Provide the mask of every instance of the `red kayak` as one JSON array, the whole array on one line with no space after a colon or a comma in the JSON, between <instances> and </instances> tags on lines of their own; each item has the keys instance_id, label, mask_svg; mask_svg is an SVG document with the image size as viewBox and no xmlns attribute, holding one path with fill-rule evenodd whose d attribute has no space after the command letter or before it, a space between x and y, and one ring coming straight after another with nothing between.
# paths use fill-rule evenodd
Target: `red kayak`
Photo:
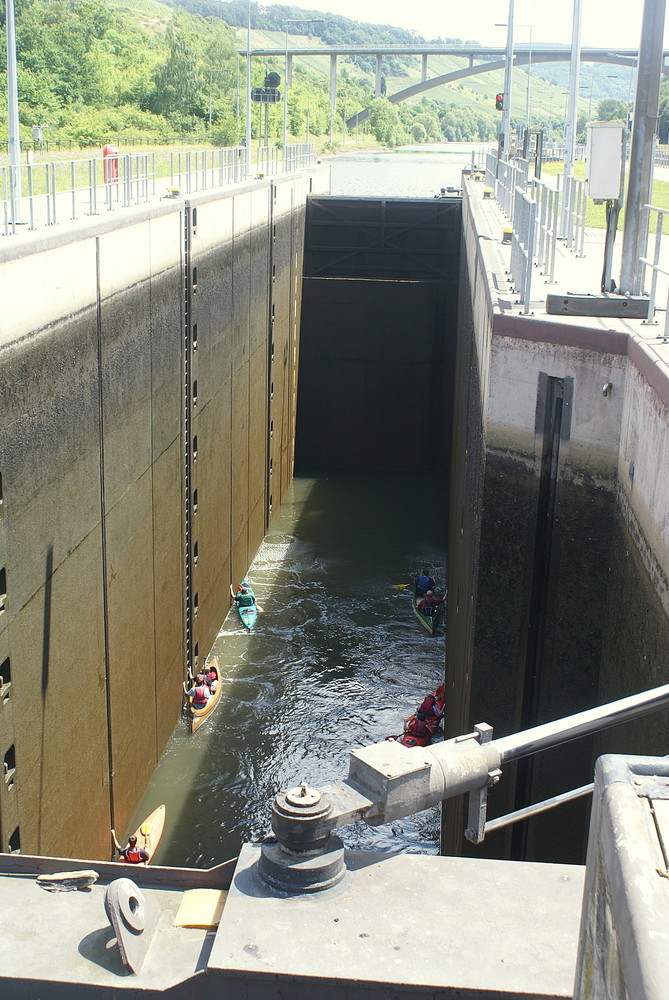
<instances>
[{"instance_id":1,"label":"red kayak","mask_svg":"<svg viewBox=\"0 0 669 1000\"><path fill-rule=\"evenodd\" d=\"M426 746L430 744L434 735L439 729L445 705L444 685L442 682L434 692L426 696L414 714L405 721L403 734L401 736L387 737L396 740L406 747Z\"/></svg>"}]
</instances>

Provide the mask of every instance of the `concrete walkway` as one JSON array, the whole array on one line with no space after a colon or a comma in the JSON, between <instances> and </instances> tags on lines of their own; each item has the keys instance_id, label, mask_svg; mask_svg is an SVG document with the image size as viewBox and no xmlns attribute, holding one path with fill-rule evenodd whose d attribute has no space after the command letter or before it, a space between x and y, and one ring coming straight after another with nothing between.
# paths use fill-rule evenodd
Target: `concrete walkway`
<instances>
[{"instance_id":1,"label":"concrete walkway","mask_svg":"<svg viewBox=\"0 0 669 1000\"><path fill-rule=\"evenodd\" d=\"M604 258L605 230L586 228L583 256L578 256L575 250L566 249L563 240L557 243L554 283L549 283L547 276L535 266L531 286L530 316L536 320L576 327L632 334L637 341L642 342L655 361L669 370L669 345L663 339L667 300L667 277L662 277L659 283L654 320L650 322L640 319L550 314L546 311L547 295L579 294L599 297ZM510 279L511 246L502 242L504 230L511 224L494 199L484 198L483 185L468 182L468 188L474 200L478 228L489 273L491 294L496 308L502 314L523 314L523 307ZM619 279L622 244L622 233L618 233L615 245L612 273L615 281ZM666 249L660 261L669 271L669 237L665 237ZM669 176L669 169L664 168L664 172Z\"/></svg>"}]
</instances>

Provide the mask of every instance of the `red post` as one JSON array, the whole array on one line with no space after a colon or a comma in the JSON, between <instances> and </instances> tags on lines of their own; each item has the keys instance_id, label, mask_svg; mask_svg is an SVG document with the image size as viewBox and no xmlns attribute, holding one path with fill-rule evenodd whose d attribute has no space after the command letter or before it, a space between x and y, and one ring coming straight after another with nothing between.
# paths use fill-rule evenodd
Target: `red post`
<instances>
[{"instance_id":1,"label":"red post","mask_svg":"<svg viewBox=\"0 0 669 1000\"><path fill-rule=\"evenodd\" d=\"M116 146L107 144L103 148L103 175L105 183L114 182L118 181L119 150Z\"/></svg>"}]
</instances>

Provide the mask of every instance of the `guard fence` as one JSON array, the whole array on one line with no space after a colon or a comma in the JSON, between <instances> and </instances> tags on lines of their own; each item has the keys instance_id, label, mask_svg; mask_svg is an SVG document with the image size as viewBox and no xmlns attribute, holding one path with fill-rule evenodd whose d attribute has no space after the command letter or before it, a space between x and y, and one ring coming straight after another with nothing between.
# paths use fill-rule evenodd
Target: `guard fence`
<instances>
[{"instance_id":1,"label":"guard fence","mask_svg":"<svg viewBox=\"0 0 669 1000\"><path fill-rule=\"evenodd\" d=\"M506 161L493 151L487 154L485 171L487 184L512 225L512 249L510 275L524 313L530 312L532 277L534 267L538 265L551 282L555 280L555 269L557 240L563 240L566 247L580 256L584 255L587 200L585 182L572 176L561 184L559 175L552 183L530 176L531 161L520 158ZM535 206L533 212L527 207L530 202Z\"/></svg>"},{"instance_id":2,"label":"guard fence","mask_svg":"<svg viewBox=\"0 0 669 1000\"><path fill-rule=\"evenodd\" d=\"M587 193L585 182L572 176L564 179L559 175L547 182L530 176L530 162L520 159L504 162L494 151L486 155L485 175L488 188L511 223L511 258L509 272L514 291L518 294L523 313L530 311L533 272L537 269L549 283L555 283L557 247L559 243L579 257L585 256ZM643 210L641 246L645 248L639 259L640 266L633 295L648 295L649 304L647 324L655 324L660 301L666 310L661 337L669 342L669 239L661 240L669 228L666 218L669 211L652 205L644 205ZM535 204L535 211L530 213L528 202ZM648 247L654 234L653 250Z\"/></svg>"},{"instance_id":3,"label":"guard fence","mask_svg":"<svg viewBox=\"0 0 669 1000\"><path fill-rule=\"evenodd\" d=\"M0 167L0 195L2 199L2 217L0 221L0 234L8 236L26 229L31 230L123 208L139 205L162 198L183 196L227 186L247 178L246 148L239 147L178 151L164 149L143 153L124 154L117 152L107 156L21 164L18 168ZM296 171L315 162L315 145L310 143L287 145L283 151L273 147L260 147L255 151L252 176L271 176Z\"/></svg>"},{"instance_id":4,"label":"guard fence","mask_svg":"<svg viewBox=\"0 0 669 1000\"><path fill-rule=\"evenodd\" d=\"M640 259L641 267L639 274L640 287L643 291L649 273L650 281L648 289L649 302L648 319L649 323L655 322L658 298L661 294L659 283L663 280L666 287L665 312L662 330L658 335L665 343L669 342L669 279L669 261L667 261L667 240L664 247L664 262L662 257L663 247L662 243L663 229L669 215L669 211L647 204L644 208L643 224L646 235L645 245L649 243L649 233L654 229L652 260L649 248Z\"/></svg>"},{"instance_id":5,"label":"guard fence","mask_svg":"<svg viewBox=\"0 0 669 1000\"><path fill-rule=\"evenodd\" d=\"M512 247L509 274L523 312L529 312L534 268L546 277L547 284L556 281L556 251L559 242L578 257L585 256L587 189L585 181L572 176L564 178L560 174L545 181L531 175L532 162L517 157L507 161L492 150L485 155L485 175L486 185L511 223L512 233L511 241ZM639 265L631 294L649 297L646 324L657 325L656 314L662 309L665 313L659 338L669 343L669 219L669 210L646 203L642 210ZM655 146L654 164L658 168L669 164L669 147ZM528 199L536 205L530 234ZM556 157L562 148L554 148L551 158Z\"/></svg>"}]
</instances>

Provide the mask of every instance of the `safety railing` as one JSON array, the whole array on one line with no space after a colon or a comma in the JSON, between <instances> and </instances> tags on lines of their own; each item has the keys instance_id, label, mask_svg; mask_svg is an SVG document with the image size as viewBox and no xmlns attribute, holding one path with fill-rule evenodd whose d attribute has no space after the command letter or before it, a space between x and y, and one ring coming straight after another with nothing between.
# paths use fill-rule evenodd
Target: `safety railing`
<instances>
[{"instance_id":1,"label":"safety railing","mask_svg":"<svg viewBox=\"0 0 669 1000\"><path fill-rule=\"evenodd\" d=\"M530 181L530 192L537 205L536 228L535 259L543 274L547 276L547 282L552 284L555 280L555 272L556 250L559 225L560 191L560 185L561 175L557 175L557 186L553 187L535 178Z\"/></svg>"},{"instance_id":2,"label":"safety railing","mask_svg":"<svg viewBox=\"0 0 669 1000\"><path fill-rule=\"evenodd\" d=\"M669 146L665 145L660 147L659 143L655 148L654 157L654 162L656 166L661 166L665 167L669 166Z\"/></svg>"},{"instance_id":3,"label":"safety railing","mask_svg":"<svg viewBox=\"0 0 669 1000\"><path fill-rule=\"evenodd\" d=\"M515 200L513 214L513 228L511 246L510 275L523 307L523 313L527 314L530 310L531 284L534 255L535 233L537 210L537 204L521 187L517 187L515 193Z\"/></svg>"},{"instance_id":4,"label":"safety railing","mask_svg":"<svg viewBox=\"0 0 669 1000\"><path fill-rule=\"evenodd\" d=\"M492 744L498 752L501 763L512 761L587 735L598 733L607 728L637 719L665 708L669 705L669 685L663 685L592 709L509 736L494 740ZM480 840L487 834L591 793L594 785L589 784L542 801L492 820L485 821ZM480 738L479 733L472 733L473 738Z\"/></svg>"},{"instance_id":5,"label":"safety railing","mask_svg":"<svg viewBox=\"0 0 669 1000\"><path fill-rule=\"evenodd\" d=\"M281 150L275 146L268 145L264 146L258 146L256 154L256 167L258 176L273 176L279 173L281 169Z\"/></svg>"},{"instance_id":6,"label":"safety railing","mask_svg":"<svg viewBox=\"0 0 669 1000\"><path fill-rule=\"evenodd\" d=\"M567 178L562 189L560 175L551 183L530 177L530 161L519 158L509 161L501 160L493 150L486 157L486 183L494 193L499 206L512 223L510 273L525 313L529 312L533 264L537 263L552 284L555 280L557 242L559 238L580 257L584 255L587 197L584 181L572 177ZM530 215L533 219L533 234L528 233L527 226ZM535 205L534 212L529 209L529 202ZM519 197L519 191L527 197Z\"/></svg>"},{"instance_id":7,"label":"safety railing","mask_svg":"<svg viewBox=\"0 0 669 1000\"><path fill-rule=\"evenodd\" d=\"M513 218L516 188L520 187L523 191L527 188L529 169L529 163L525 160L506 161L501 159L496 161L498 165L493 179L491 175L491 184L494 188L496 198L502 209L509 219Z\"/></svg>"},{"instance_id":8,"label":"safety railing","mask_svg":"<svg viewBox=\"0 0 669 1000\"><path fill-rule=\"evenodd\" d=\"M646 249L645 254L640 259L641 266L640 271L641 293L645 295L646 291L645 279L647 270L651 272L650 287L646 290L649 297L648 323L655 323L656 304L659 296L663 291L666 298L665 316L662 333L658 335L665 343L669 341L669 280L669 253L666 242L662 247L663 228L665 217L669 216L669 211L647 204L644 208L644 228L646 235L644 242ZM649 235L653 227L653 221L655 230L653 245L653 256L650 260L648 247ZM659 291L658 286L661 281L663 288Z\"/></svg>"},{"instance_id":9,"label":"safety railing","mask_svg":"<svg viewBox=\"0 0 669 1000\"><path fill-rule=\"evenodd\" d=\"M294 172L312 164L315 157L315 145L312 143L300 143L285 146L283 161L283 166L284 172Z\"/></svg>"},{"instance_id":10,"label":"safety railing","mask_svg":"<svg viewBox=\"0 0 669 1000\"><path fill-rule=\"evenodd\" d=\"M181 194L190 194L228 185L242 180L245 174L245 151L243 146L210 150L178 151L170 153L170 189L178 189Z\"/></svg>"},{"instance_id":11,"label":"safety railing","mask_svg":"<svg viewBox=\"0 0 669 1000\"><path fill-rule=\"evenodd\" d=\"M2 167L3 235L15 234L17 226L27 225L30 231L42 226L52 226L67 220L73 221L84 215L97 215L102 207L111 210L145 202L156 193L157 169L155 152L108 157L21 164L19 168ZM21 196L17 203L11 204L10 173L11 169L18 170Z\"/></svg>"},{"instance_id":12,"label":"safety railing","mask_svg":"<svg viewBox=\"0 0 669 1000\"><path fill-rule=\"evenodd\" d=\"M7 236L26 229L32 230L110 211L146 203L153 198L182 196L230 185L244 180L247 172L245 147L176 151L164 149L151 153L105 155L100 157L38 163L23 163L18 167L0 166L0 194L2 198L2 216L0 222L0 234ZM256 171L263 176L296 171L315 162L315 145L310 143L288 145L283 152L276 147L261 147L257 151Z\"/></svg>"},{"instance_id":13,"label":"safety railing","mask_svg":"<svg viewBox=\"0 0 669 1000\"><path fill-rule=\"evenodd\" d=\"M564 180L562 207L562 228L561 235L567 247L576 251L577 256L584 257L584 247L587 199L586 186L584 181L568 175Z\"/></svg>"}]
</instances>

